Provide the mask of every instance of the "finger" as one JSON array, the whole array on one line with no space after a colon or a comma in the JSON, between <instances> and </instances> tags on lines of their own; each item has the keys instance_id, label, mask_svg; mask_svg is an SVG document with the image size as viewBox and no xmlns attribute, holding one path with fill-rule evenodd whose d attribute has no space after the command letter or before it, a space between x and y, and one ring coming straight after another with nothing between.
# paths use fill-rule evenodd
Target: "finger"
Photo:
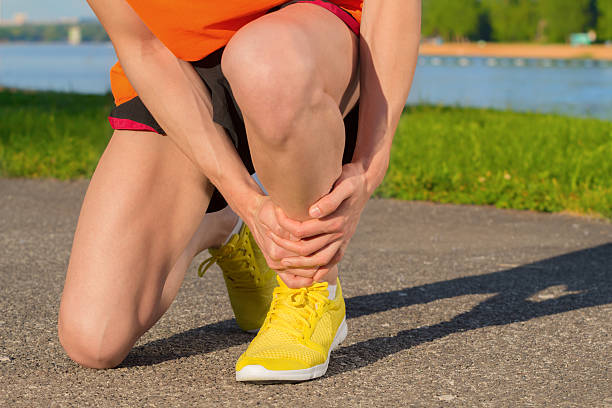
<instances>
[{"instance_id":1,"label":"finger","mask_svg":"<svg viewBox=\"0 0 612 408\"><path fill-rule=\"evenodd\" d=\"M278 272L280 271L284 271L288 268L283 265L282 265L280 260L276 260L270 259L266 257L265 256L266 262L269 268L274 270Z\"/></svg>"},{"instance_id":2,"label":"finger","mask_svg":"<svg viewBox=\"0 0 612 408\"><path fill-rule=\"evenodd\" d=\"M286 258L281 261L281 264L286 268L306 268L327 265L332 259L342 244L342 240L338 240L331 243L311 256L302 256Z\"/></svg>"},{"instance_id":3,"label":"finger","mask_svg":"<svg viewBox=\"0 0 612 408\"><path fill-rule=\"evenodd\" d=\"M278 245L271 239L270 233L266 233L266 237L270 242L266 242L266 249L263 256L267 256L266 260L270 259L273 262L280 264L280 261L285 258L294 256L298 255L297 253ZM268 265L271 267L273 265Z\"/></svg>"},{"instance_id":4,"label":"finger","mask_svg":"<svg viewBox=\"0 0 612 408\"><path fill-rule=\"evenodd\" d=\"M318 282L323 281L325 277L329 272L332 269L339 263L343 256L342 250L339 250L336 254L328 264L318 269L317 273L314 275L313 280Z\"/></svg>"},{"instance_id":5,"label":"finger","mask_svg":"<svg viewBox=\"0 0 612 408\"><path fill-rule=\"evenodd\" d=\"M267 234L274 243L283 248L293 253L293 255L297 255L306 256L311 255L318 251L331 242L339 239L342 237L342 233L324 234L318 236L297 241L288 240L277 236L277 235L270 231Z\"/></svg>"},{"instance_id":6,"label":"finger","mask_svg":"<svg viewBox=\"0 0 612 408\"><path fill-rule=\"evenodd\" d=\"M284 234L276 234L284 238L288 238L294 240L298 240L297 233L302 223L298 221L292 219L288 217L280 207L276 207L275 210L276 220L279 226L283 229L285 233L289 233L291 236L287 236Z\"/></svg>"},{"instance_id":7,"label":"finger","mask_svg":"<svg viewBox=\"0 0 612 408\"><path fill-rule=\"evenodd\" d=\"M291 235L286 229L281 226L277 220L277 217L271 212L267 214L262 214L260 217L261 223L267 231L271 231L283 238L290 239Z\"/></svg>"},{"instance_id":8,"label":"finger","mask_svg":"<svg viewBox=\"0 0 612 408\"><path fill-rule=\"evenodd\" d=\"M266 262L270 268L274 270L278 273L285 273L307 278L312 278L317 272L316 268L310 268L312 267L304 268L288 268L282 264L279 260L270 259L264 255ZM291 256L294 254L290 254L287 256Z\"/></svg>"},{"instance_id":9,"label":"finger","mask_svg":"<svg viewBox=\"0 0 612 408\"><path fill-rule=\"evenodd\" d=\"M346 218L342 215L337 215L332 217L317 219L313 219L302 222L299 228L294 233L295 236L301 239L317 236L323 234L340 233L342 230L346 222Z\"/></svg>"},{"instance_id":10,"label":"finger","mask_svg":"<svg viewBox=\"0 0 612 408\"><path fill-rule=\"evenodd\" d=\"M326 266L319 268L317 272L313 278L313 280L317 282L321 282L324 281L325 277L330 271L333 267L334 266Z\"/></svg>"},{"instance_id":11,"label":"finger","mask_svg":"<svg viewBox=\"0 0 612 408\"><path fill-rule=\"evenodd\" d=\"M283 273L279 272L278 275L285 284L290 288L298 288L310 286L315 282L311 279L297 276L287 273Z\"/></svg>"},{"instance_id":12,"label":"finger","mask_svg":"<svg viewBox=\"0 0 612 408\"><path fill-rule=\"evenodd\" d=\"M309 208L309 215L314 218L320 218L332 214L339 207L341 203L352 195L355 190L354 184L348 179L346 179L341 181L338 185L333 188L331 192L320 199Z\"/></svg>"},{"instance_id":13,"label":"finger","mask_svg":"<svg viewBox=\"0 0 612 408\"><path fill-rule=\"evenodd\" d=\"M288 274L311 279L315 276L317 272L317 268L286 268L288 269L276 270L275 271L280 274L281 273Z\"/></svg>"}]
</instances>

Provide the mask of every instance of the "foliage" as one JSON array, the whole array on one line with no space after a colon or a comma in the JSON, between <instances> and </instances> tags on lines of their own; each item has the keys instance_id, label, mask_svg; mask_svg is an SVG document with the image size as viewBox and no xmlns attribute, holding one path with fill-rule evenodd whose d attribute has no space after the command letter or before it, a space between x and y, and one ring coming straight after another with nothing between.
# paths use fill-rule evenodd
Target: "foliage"
<instances>
[{"instance_id":1,"label":"foliage","mask_svg":"<svg viewBox=\"0 0 612 408\"><path fill-rule=\"evenodd\" d=\"M538 16L537 3L533 0L485 0L484 5L485 9L489 11L493 39L497 41L508 42L530 41L536 37L538 22Z\"/></svg>"},{"instance_id":2,"label":"foliage","mask_svg":"<svg viewBox=\"0 0 612 408\"><path fill-rule=\"evenodd\" d=\"M0 41L42 41L46 42L67 41L68 37L68 29L74 24L25 24L16 26L0 26ZM82 22L77 24L81 29L82 41L109 41L107 34L98 22L93 21L91 22Z\"/></svg>"},{"instance_id":3,"label":"foliage","mask_svg":"<svg viewBox=\"0 0 612 408\"><path fill-rule=\"evenodd\" d=\"M593 119L582 119L551 115L505 112L475 109L428 107L406 108L396 134L388 173L377 191L378 196L412 200L425 200L448 203L486 204L504 208L528 209L540 211L568 211L603 215L612 219L612 123Z\"/></svg>"},{"instance_id":4,"label":"foliage","mask_svg":"<svg viewBox=\"0 0 612 408\"><path fill-rule=\"evenodd\" d=\"M572 32L583 32L589 29L597 29L600 40L612 40L612 0L429 0L423 0L422 32L425 37L439 36L448 41L478 40L511 42L522 41L565 42ZM70 24L56 24L46 25L26 24L21 26L0 26L0 41L66 41ZM83 41L110 41L101 25L96 20L79 22Z\"/></svg>"},{"instance_id":5,"label":"foliage","mask_svg":"<svg viewBox=\"0 0 612 408\"><path fill-rule=\"evenodd\" d=\"M422 29L423 34L427 36L438 35L446 39L461 40L466 39L474 33L478 25L479 8L477 0L466 0L462 1L450 0L426 0L423 4Z\"/></svg>"},{"instance_id":6,"label":"foliage","mask_svg":"<svg viewBox=\"0 0 612 408\"><path fill-rule=\"evenodd\" d=\"M100 24L96 20L91 22L80 23L81 32L83 41L104 42L110 41L106 32Z\"/></svg>"},{"instance_id":7,"label":"foliage","mask_svg":"<svg viewBox=\"0 0 612 408\"><path fill-rule=\"evenodd\" d=\"M495 41L524 41L566 42L570 34L596 28L603 32L601 38L608 39L612 37L612 0L470 0L464 1L442 0L423 0L423 36L439 36L448 41L460 39Z\"/></svg>"},{"instance_id":8,"label":"foliage","mask_svg":"<svg viewBox=\"0 0 612 408\"><path fill-rule=\"evenodd\" d=\"M475 109L430 107L407 107L401 119L394 142L389 171L375 195L403 199L469 204L489 204L504 208L528 209L542 211L569 211L604 215L612 219L612 123L599 120ZM81 95L48 92L34 93L1 91L0 96L0 175L18 177L51 177L66 179L90 176L112 132L106 118L112 105L111 96Z\"/></svg>"},{"instance_id":9,"label":"foliage","mask_svg":"<svg viewBox=\"0 0 612 408\"><path fill-rule=\"evenodd\" d=\"M53 177L63 179L86 177L91 175L99 157L110 137L111 130L106 119L112 105L112 98L108 95L82 95L47 92L35 93L0 91L0 175L22 177Z\"/></svg>"},{"instance_id":10,"label":"foliage","mask_svg":"<svg viewBox=\"0 0 612 408\"><path fill-rule=\"evenodd\" d=\"M603 40L612 40L612 0L597 0L597 12L598 16L597 21L597 33L599 38Z\"/></svg>"},{"instance_id":11,"label":"foliage","mask_svg":"<svg viewBox=\"0 0 612 408\"><path fill-rule=\"evenodd\" d=\"M539 0L539 8L540 20L543 25L543 31L544 39L549 42L562 42L566 41L571 33L584 31L590 19L589 13L590 9L590 0Z\"/></svg>"}]
</instances>

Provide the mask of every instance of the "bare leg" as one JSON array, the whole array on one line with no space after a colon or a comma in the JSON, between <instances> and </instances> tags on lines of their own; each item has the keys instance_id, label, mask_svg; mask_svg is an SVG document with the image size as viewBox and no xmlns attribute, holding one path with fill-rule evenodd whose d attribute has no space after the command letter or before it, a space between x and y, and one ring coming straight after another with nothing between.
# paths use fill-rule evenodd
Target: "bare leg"
<instances>
[{"instance_id":1,"label":"bare leg","mask_svg":"<svg viewBox=\"0 0 612 408\"><path fill-rule=\"evenodd\" d=\"M231 211L202 219L210 198L211 184L168 138L149 133L120 131L115 133L93 177L81 211L60 309L59 333L62 344L71 358L85 366L101 368L115 366L123 360L137 339L159 319L174 298L193 255L206 246L218 245L236 220ZM341 116L349 111L357 97L357 39L338 18L319 7L306 4L295 4L247 25L234 38L226 50L223 66L244 114L256 169L264 185L277 203L293 218L306 219L308 206L328 191L340 173L344 137ZM245 70L244 58L251 61Z\"/></svg>"},{"instance_id":2,"label":"bare leg","mask_svg":"<svg viewBox=\"0 0 612 408\"><path fill-rule=\"evenodd\" d=\"M354 106L358 95L358 39L339 18L321 7L309 4L295 4L265 16L245 26L232 38L225 51L222 65L244 117L253 161L258 175L273 200L291 217L297 220L308 219L308 207L329 191L340 174L345 135L342 117ZM335 282L337 271L335 267L327 276L329 281Z\"/></svg>"},{"instance_id":3,"label":"bare leg","mask_svg":"<svg viewBox=\"0 0 612 408\"><path fill-rule=\"evenodd\" d=\"M75 237L60 307L59 328L60 341L71 358L83 365L97 368L114 367L123 360L137 339L156 322L167 309L176 295L193 256L206 247L220 244L237 217L229 210L202 218L211 196L211 185L195 166L174 145L169 138L148 132L116 131L100 161L89 187L83 204Z\"/></svg>"}]
</instances>

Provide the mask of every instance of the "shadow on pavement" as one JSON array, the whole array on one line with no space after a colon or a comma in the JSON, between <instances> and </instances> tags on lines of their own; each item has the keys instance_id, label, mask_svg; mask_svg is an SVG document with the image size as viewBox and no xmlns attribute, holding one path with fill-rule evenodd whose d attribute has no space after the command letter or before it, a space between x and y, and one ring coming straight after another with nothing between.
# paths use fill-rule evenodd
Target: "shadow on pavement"
<instances>
[{"instance_id":1,"label":"shadow on pavement","mask_svg":"<svg viewBox=\"0 0 612 408\"><path fill-rule=\"evenodd\" d=\"M126 358L119 367L129 367L154 365L167 361L196 355L200 355L242 344L248 343L254 336L240 330L232 318L179 333L164 339L156 340L132 349Z\"/></svg>"},{"instance_id":2,"label":"shadow on pavement","mask_svg":"<svg viewBox=\"0 0 612 408\"><path fill-rule=\"evenodd\" d=\"M466 277L388 292L354 297L346 299L347 315L349 319L447 298L478 294L492 294L492 297L480 303L468 312L461 314L450 320L433 325L402 331L393 336L372 338L340 349L342 355L341 364L335 364L333 357L326 376L331 376L366 366L394 353L452 334L489 326L504 325L583 308L612 303L612 243L574 252L514 268L488 274ZM232 320L225 320L181 333L134 348L121 366L151 365L193 355L205 354L213 351L247 343L253 336L240 331ZM545 293L535 299L531 297L546 289L562 287L560 296Z\"/></svg>"},{"instance_id":3,"label":"shadow on pavement","mask_svg":"<svg viewBox=\"0 0 612 408\"><path fill-rule=\"evenodd\" d=\"M599 246L575 252L510 269L488 274L456 279L385 293L354 297L347 301L347 315L352 318L446 298L475 294L495 294L490 298L482 302L469 311L455 317L451 320L428 326L402 331L393 336L372 338L340 349L343 356L341 365L331 360L327 377L366 366L397 352L452 334L489 326L504 325L583 308L612 303L612 243ZM529 298L546 289L565 285L564 295L554 298L546 294L534 300Z\"/></svg>"}]
</instances>

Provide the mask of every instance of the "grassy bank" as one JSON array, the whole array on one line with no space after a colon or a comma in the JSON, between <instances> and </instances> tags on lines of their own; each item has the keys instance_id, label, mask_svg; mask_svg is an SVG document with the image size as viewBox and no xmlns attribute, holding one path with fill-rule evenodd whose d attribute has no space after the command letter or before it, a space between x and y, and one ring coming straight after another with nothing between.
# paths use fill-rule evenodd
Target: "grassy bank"
<instances>
[{"instance_id":1,"label":"grassy bank","mask_svg":"<svg viewBox=\"0 0 612 408\"><path fill-rule=\"evenodd\" d=\"M15 177L52 177L63 179L91 176L99 157L112 133L106 118L112 106L111 96L83 95L47 92L35 93L0 91L0 175Z\"/></svg>"},{"instance_id":2,"label":"grassy bank","mask_svg":"<svg viewBox=\"0 0 612 408\"><path fill-rule=\"evenodd\" d=\"M407 109L400 123L394 144L389 172L376 194L381 197L454 203L492 204L504 208L531 209L541 211L567 211L601 215L612 218L612 122L547 115L455 108L418 107ZM73 178L90 176L111 132L106 120L112 102L109 96L90 96L50 93L13 93L0 91L0 174L4 176Z\"/></svg>"},{"instance_id":3,"label":"grassy bank","mask_svg":"<svg viewBox=\"0 0 612 408\"><path fill-rule=\"evenodd\" d=\"M530 209L541 211L568 211L612 217L612 122L556 116L471 109L421 107L408 110L401 120L394 144L389 172L378 192L378 196L415 200L427 200L449 203L491 204L503 208Z\"/></svg>"}]
</instances>

